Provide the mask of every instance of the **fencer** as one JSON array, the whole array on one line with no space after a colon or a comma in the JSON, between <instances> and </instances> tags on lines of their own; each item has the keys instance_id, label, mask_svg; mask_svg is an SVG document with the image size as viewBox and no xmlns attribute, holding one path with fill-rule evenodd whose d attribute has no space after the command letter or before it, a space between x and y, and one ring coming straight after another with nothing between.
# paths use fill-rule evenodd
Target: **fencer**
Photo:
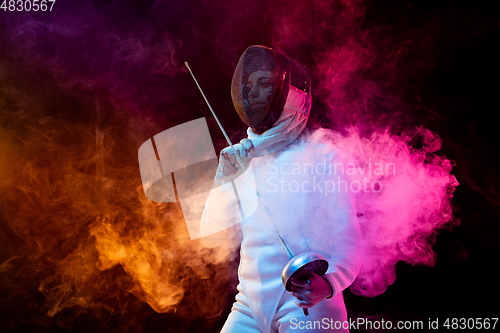
<instances>
[{"instance_id":1,"label":"fencer","mask_svg":"<svg viewBox=\"0 0 500 333\"><path fill-rule=\"evenodd\" d=\"M324 187L333 175L300 167L300 163L313 166L322 163L332 163L335 158L335 152L325 151L324 147L306 127L312 104L310 76L304 66L271 48L258 45L247 48L241 56L234 72L231 89L233 104L241 120L248 126L247 136L232 148L228 147L221 151L215 184L223 184L240 169L234 153L251 166L257 189L268 210L259 205L254 213L235 226L232 231L217 232L218 237L236 232L240 237L240 260L236 300L221 333L318 332L348 332L347 315L342 293L354 280L358 272L362 254L360 243L361 236L357 220L354 199L347 190L327 193ZM273 229L277 226L296 254L311 251L321 253L329 262L328 271L323 276L314 273L292 280L292 293L286 292L281 279L281 272L289 260ZM302 308L311 308L309 316L304 315Z\"/></svg>"}]
</instances>

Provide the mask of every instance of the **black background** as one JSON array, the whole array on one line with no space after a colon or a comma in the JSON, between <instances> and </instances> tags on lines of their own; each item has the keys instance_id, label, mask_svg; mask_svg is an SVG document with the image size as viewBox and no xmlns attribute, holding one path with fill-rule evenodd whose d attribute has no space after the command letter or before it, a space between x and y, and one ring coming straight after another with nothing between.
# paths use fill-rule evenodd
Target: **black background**
<instances>
[{"instance_id":1,"label":"black background","mask_svg":"<svg viewBox=\"0 0 500 333\"><path fill-rule=\"evenodd\" d=\"M0 12L0 92L2 173L1 262L20 256L24 263L0 266L1 288L0 331L13 332L218 332L228 314L233 297L234 277L224 280L227 292L221 294L220 312L207 317L190 313L188 300L197 297L187 292L179 311L159 314L120 287L109 287L107 296L93 296L93 304L115 304L96 311L81 305L65 307L52 317L45 316L49 300L38 288L79 244L93 245L87 227L95 217L78 216L76 235L70 242L56 236L36 257L29 257L30 246L51 226L50 219L41 224L36 221L37 209L22 215L23 202L36 195L33 179L26 181L19 163L32 163L35 169L58 163L57 156L78 156L87 142L96 142L99 133L104 136L106 159L79 166L84 173L102 172L111 178L118 165L128 165L128 176L139 178L136 152L141 143L161 130L206 116L217 152L226 144L182 62L187 60L233 141L238 141L246 131L232 107L229 88L234 67L244 49L253 43L276 47L307 66L313 78L313 109L309 127L324 126L339 129L353 123L366 127L367 133L377 127L390 126L395 133L421 125L443 138L441 153L457 163L452 172L460 183L453 198L458 226L441 232L433 249L438 254L435 267L415 267L401 262L397 266L397 280L383 295L370 299L344 292L349 316L379 320L422 320L426 326L429 319L499 317L498 297L499 211L498 99L500 67L499 29L500 21L494 1L199 1L56 1L51 12ZM371 65L356 67L343 82L347 88L342 100L329 99L326 54L336 54L339 49L352 50L357 61ZM92 285L128 277L120 266L96 273ZM134 194L137 181L127 182L119 175L121 190ZM49 214L66 214L73 209L64 201ZM211 271L236 266L237 258L226 265L211 266ZM367 81L376 84L379 92L369 96ZM339 103L352 103L341 113L335 113ZM28 226L24 231L16 227L22 217ZM364 107L353 106L356 100L367 101ZM57 278L49 283L52 289L60 282ZM359 45L366 47L364 52L355 52ZM25 194L16 196L21 187Z\"/></svg>"}]
</instances>

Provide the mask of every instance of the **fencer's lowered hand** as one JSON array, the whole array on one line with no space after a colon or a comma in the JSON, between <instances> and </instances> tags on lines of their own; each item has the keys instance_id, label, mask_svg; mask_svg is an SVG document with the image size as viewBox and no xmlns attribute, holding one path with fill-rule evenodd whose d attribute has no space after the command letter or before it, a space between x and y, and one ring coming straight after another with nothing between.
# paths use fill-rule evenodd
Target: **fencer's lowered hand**
<instances>
[{"instance_id":1,"label":"fencer's lowered hand","mask_svg":"<svg viewBox=\"0 0 500 333\"><path fill-rule=\"evenodd\" d=\"M319 275L311 271L306 275L301 275L297 277L292 277L291 282L292 296L296 297L295 303L300 307L305 308L311 308L324 299L330 297L333 293L332 287L326 279Z\"/></svg>"}]
</instances>

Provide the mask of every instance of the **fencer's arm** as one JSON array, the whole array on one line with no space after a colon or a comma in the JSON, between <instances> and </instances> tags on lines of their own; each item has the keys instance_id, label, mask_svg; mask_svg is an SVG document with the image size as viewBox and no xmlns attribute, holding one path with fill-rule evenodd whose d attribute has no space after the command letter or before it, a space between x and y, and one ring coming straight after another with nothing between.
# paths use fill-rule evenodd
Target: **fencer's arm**
<instances>
[{"instance_id":1,"label":"fencer's arm","mask_svg":"<svg viewBox=\"0 0 500 333\"><path fill-rule=\"evenodd\" d=\"M201 237L202 243L204 247L208 248L212 248L224 246L233 251L237 249L241 241L241 236L240 225L236 224L226 229Z\"/></svg>"},{"instance_id":2,"label":"fencer's arm","mask_svg":"<svg viewBox=\"0 0 500 333\"><path fill-rule=\"evenodd\" d=\"M327 272L323 277L329 282L332 288L333 292L329 298L333 297L341 292L352 284L358 275L363 258L364 252L363 241L358 222L356 211L356 207L353 196L348 195L342 199L349 200L351 204L345 209L341 209L339 214L335 214L336 224L341 226L336 230L336 234L332 238L332 250L329 260L329 268Z\"/></svg>"},{"instance_id":3,"label":"fencer's arm","mask_svg":"<svg viewBox=\"0 0 500 333\"><path fill-rule=\"evenodd\" d=\"M342 292L342 291L350 286L354 281L358 275L361 263L357 254L353 255L343 254L335 255L330 260L330 266L328 271L323 277L329 282L332 288L333 293L327 298L331 298Z\"/></svg>"},{"instance_id":4,"label":"fencer's arm","mask_svg":"<svg viewBox=\"0 0 500 333\"><path fill-rule=\"evenodd\" d=\"M200 233L203 246L209 248L219 247L223 245L232 248L236 248L241 241L241 235L239 223L229 226L218 225L218 224L214 219L214 214L218 213L211 208L211 202L218 199L211 196L217 193L216 191L212 191L209 196L202 215L200 226Z\"/></svg>"},{"instance_id":5,"label":"fencer's arm","mask_svg":"<svg viewBox=\"0 0 500 333\"><path fill-rule=\"evenodd\" d=\"M220 187L231 181L231 177L238 169L231 146L221 150L218 168L214 181L214 186L208 198L203 212L200 226L200 230L202 237L202 242L204 246L210 248L219 247L223 245L233 248L237 247L241 240L241 235L239 223L228 226L216 218L220 216L220 210L227 209L221 204L220 197L225 189ZM244 156L244 147L240 144L233 145L241 155ZM242 152L240 148L243 148Z\"/></svg>"}]
</instances>

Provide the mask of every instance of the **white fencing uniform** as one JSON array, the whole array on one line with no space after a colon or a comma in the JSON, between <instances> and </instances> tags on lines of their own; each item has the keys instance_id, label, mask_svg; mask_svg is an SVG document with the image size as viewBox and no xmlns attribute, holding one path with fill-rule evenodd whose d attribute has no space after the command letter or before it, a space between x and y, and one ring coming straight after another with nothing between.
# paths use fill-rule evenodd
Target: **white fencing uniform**
<instances>
[{"instance_id":1,"label":"white fencing uniform","mask_svg":"<svg viewBox=\"0 0 500 333\"><path fill-rule=\"evenodd\" d=\"M355 204L347 191L342 190L329 192L341 179L338 175L328 174L323 169L335 161L336 155L320 142L305 140L306 136L296 139L304 128L308 113L304 117L303 108L307 108L297 94L295 103L289 94L289 99L281 116L272 129L260 135L248 130L248 139L252 141L254 147L246 152L251 159L251 166L261 201L255 213L241 222L241 259L238 272L239 282L236 300L222 332L227 333L264 332L300 332L347 331L346 325L341 325L348 319L341 292L353 282L359 270L361 251L360 240L361 236L357 222ZM285 290L281 278L281 272L289 260L275 232L272 219L294 253L318 252L329 261L329 268L324 277L332 285L333 293L331 298L323 300L309 310L310 316L305 316L302 309L295 304L295 297ZM245 155L245 139L236 148ZM265 154L260 153L265 146Z\"/></svg>"}]
</instances>

